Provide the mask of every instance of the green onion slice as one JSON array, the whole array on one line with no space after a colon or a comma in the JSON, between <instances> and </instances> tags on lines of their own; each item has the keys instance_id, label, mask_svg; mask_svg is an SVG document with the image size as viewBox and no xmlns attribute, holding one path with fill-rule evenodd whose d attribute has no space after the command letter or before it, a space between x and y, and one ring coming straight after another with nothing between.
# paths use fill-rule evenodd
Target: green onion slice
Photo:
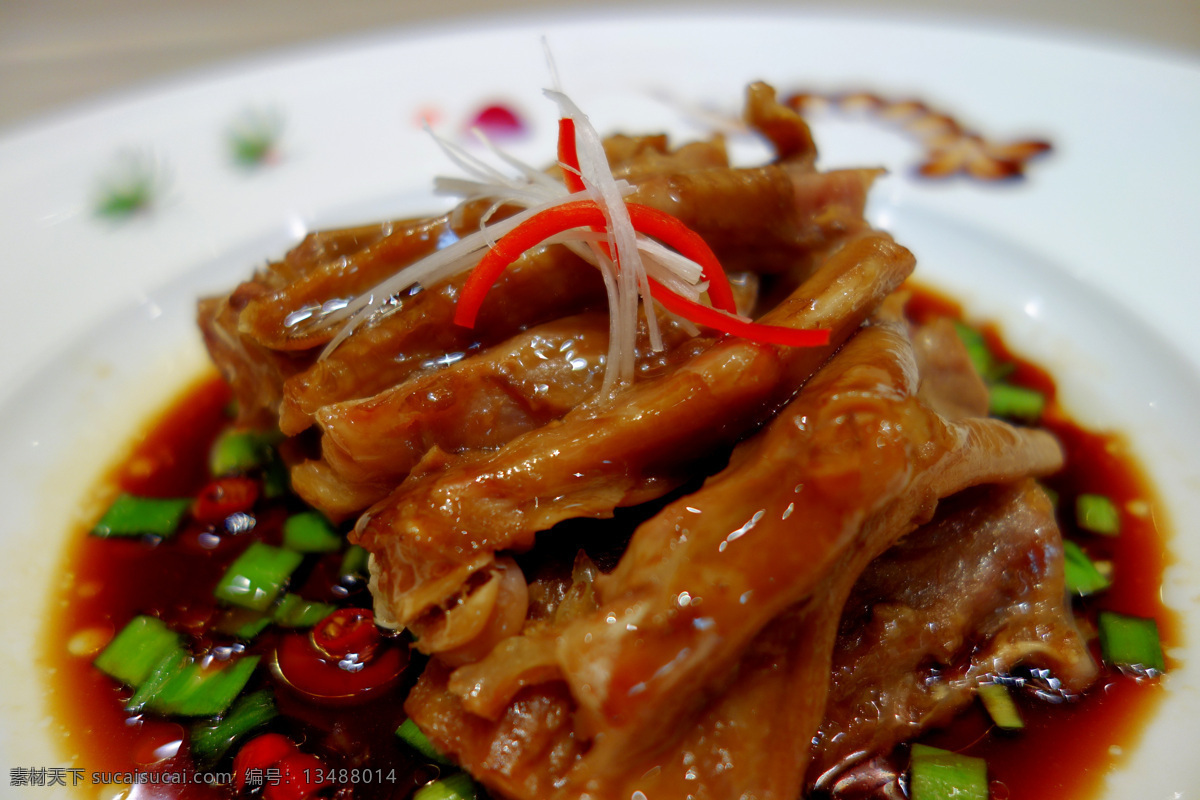
<instances>
[{"instance_id":1,"label":"green onion slice","mask_svg":"<svg viewBox=\"0 0 1200 800\"><path fill-rule=\"evenodd\" d=\"M1013 364L999 360L987 344L985 337L981 331L959 321L955 321L954 325L960 339L966 348L968 356L976 371L985 382L991 383L1001 380L1014 370Z\"/></svg>"},{"instance_id":2,"label":"green onion slice","mask_svg":"<svg viewBox=\"0 0 1200 800\"><path fill-rule=\"evenodd\" d=\"M992 683L979 685L977 689L982 704L997 727L1003 730L1018 730L1025 727L1019 711L1007 687L1001 684Z\"/></svg>"},{"instance_id":3,"label":"green onion slice","mask_svg":"<svg viewBox=\"0 0 1200 800\"><path fill-rule=\"evenodd\" d=\"M988 785L986 764L984 760L921 744L915 744L912 748L911 775L911 800L988 800Z\"/></svg>"},{"instance_id":4,"label":"green onion slice","mask_svg":"<svg viewBox=\"0 0 1200 800\"><path fill-rule=\"evenodd\" d=\"M399 738L427 759L442 764L452 763L444 756L437 749L411 718L406 718L395 732Z\"/></svg>"},{"instance_id":5,"label":"green onion slice","mask_svg":"<svg viewBox=\"0 0 1200 800\"><path fill-rule=\"evenodd\" d=\"M274 446L282 437L276 432L238 430L230 428L223 431L217 438L210 452L209 463L210 473L216 477L244 473L268 466L274 459Z\"/></svg>"},{"instance_id":6,"label":"green onion slice","mask_svg":"<svg viewBox=\"0 0 1200 800\"><path fill-rule=\"evenodd\" d=\"M1041 417L1046 404L1046 397L1042 392L1029 388L1006 383L994 383L989 388L989 413L994 416L1034 425Z\"/></svg>"},{"instance_id":7,"label":"green onion slice","mask_svg":"<svg viewBox=\"0 0 1200 800\"><path fill-rule=\"evenodd\" d=\"M475 786L469 775L465 773L457 773L448 777L434 781L420 788L413 796L413 800L476 800L477 795Z\"/></svg>"},{"instance_id":8,"label":"green onion slice","mask_svg":"<svg viewBox=\"0 0 1200 800\"><path fill-rule=\"evenodd\" d=\"M142 684L152 673L157 665L172 653L182 649L180 637L157 618L143 615L134 618L123 628L94 660L94 665L104 673L126 685L136 687Z\"/></svg>"},{"instance_id":9,"label":"green onion slice","mask_svg":"<svg viewBox=\"0 0 1200 800\"><path fill-rule=\"evenodd\" d=\"M1102 494L1080 494L1076 499L1076 521L1080 528L1089 532L1109 536L1114 536L1120 534L1120 515L1116 504L1109 498Z\"/></svg>"},{"instance_id":10,"label":"green onion slice","mask_svg":"<svg viewBox=\"0 0 1200 800\"><path fill-rule=\"evenodd\" d=\"M315 553L334 552L340 550L343 540L326 517L315 510L292 515L284 522L284 545L290 549L305 553Z\"/></svg>"},{"instance_id":11,"label":"green onion slice","mask_svg":"<svg viewBox=\"0 0 1200 800\"><path fill-rule=\"evenodd\" d=\"M1165 664L1156 620L1106 611L1102 611L1098 616L1097 622L1101 652L1104 661L1110 665L1146 676L1160 675L1165 672Z\"/></svg>"},{"instance_id":12,"label":"green onion slice","mask_svg":"<svg viewBox=\"0 0 1200 800\"><path fill-rule=\"evenodd\" d=\"M218 598L231 604L257 611L265 611L279 596L292 573L303 560L302 554L289 550L271 546L260 542L253 542L229 567L214 589L214 593Z\"/></svg>"},{"instance_id":13,"label":"green onion slice","mask_svg":"<svg viewBox=\"0 0 1200 800\"><path fill-rule=\"evenodd\" d=\"M286 593L273 610L272 617L275 623L283 627L294 628L307 628L315 625L335 610L336 606L326 603L307 600L293 593Z\"/></svg>"},{"instance_id":14,"label":"green onion slice","mask_svg":"<svg viewBox=\"0 0 1200 800\"><path fill-rule=\"evenodd\" d=\"M1104 590L1110 587L1111 583L1110 579L1100 572L1096 565L1086 554L1078 544L1070 540L1064 540L1064 574L1066 586L1069 592L1081 596L1087 596Z\"/></svg>"},{"instance_id":15,"label":"green onion slice","mask_svg":"<svg viewBox=\"0 0 1200 800\"><path fill-rule=\"evenodd\" d=\"M116 499L92 530L91 534L100 537L112 537L154 535L164 538L171 536L177 531L192 502L191 498L152 498L123 493Z\"/></svg>"},{"instance_id":16,"label":"green onion slice","mask_svg":"<svg viewBox=\"0 0 1200 800\"><path fill-rule=\"evenodd\" d=\"M339 574L342 579L366 580L369 575L368 562L370 556L366 549L358 545L350 545L343 556Z\"/></svg>"},{"instance_id":17,"label":"green onion slice","mask_svg":"<svg viewBox=\"0 0 1200 800\"><path fill-rule=\"evenodd\" d=\"M225 716L198 723L191 730L190 739L192 756L201 764L212 764L218 761L241 739L253 730L274 718L278 714L272 691L264 689L243 696L234 703Z\"/></svg>"},{"instance_id":18,"label":"green onion slice","mask_svg":"<svg viewBox=\"0 0 1200 800\"><path fill-rule=\"evenodd\" d=\"M206 665L190 656L186 651L180 650L168 655L155 669L149 678L138 687L126 705L126 710L130 712L150 711L166 715L197 716L212 716L223 713L242 691L260 660L259 656L246 657L217 665Z\"/></svg>"}]
</instances>

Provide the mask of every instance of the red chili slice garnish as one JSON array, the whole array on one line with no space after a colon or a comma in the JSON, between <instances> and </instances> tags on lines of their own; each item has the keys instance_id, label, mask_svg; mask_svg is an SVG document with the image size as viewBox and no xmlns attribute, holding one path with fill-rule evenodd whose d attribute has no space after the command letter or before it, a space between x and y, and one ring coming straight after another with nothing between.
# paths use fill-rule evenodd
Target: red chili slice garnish
<instances>
[{"instance_id":1,"label":"red chili slice garnish","mask_svg":"<svg viewBox=\"0 0 1200 800\"><path fill-rule=\"evenodd\" d=\"M568 117L559 119L558 160L562 168L564 184L571 193L582 191L585 187L580 174L580 169L578 160L574 120Z\"/></svg>"},{"instance_id":2,"label":"red chili slice garnish","mask_svg":"<svg viewBox=\"0 0 1200 800\"><path fill-rule=\"evenodd\" d=\"M245 477L225 477L210 482L199 492L193 504L192 514L201 523L218 524L234 513L251 511L258 498L260 490L258 481Z\"/></svg>"},{"instance_id":3,"label":"red chili slice garnish","mask_svg":"<svg viewBox=\"0 0 1200 800\"><path fill-rule=\"evenodd\" d=\"M295 744L285 736L275 733L267 733L256 737L242 746L237 753L233 763L235 789L240 792L245 787L247 770L256 770L263 771L274 766L286 756L297 750Z\"/></svg>"},{"instance_id":4,"label":"red chili slice garnish","mask_svg":"<svg viewBox=\"0 0 1200 800\"><path fill-rule=\"evenodd\" d=\"M276 648L272 666L280 682L311 700L327 705L350 705L368 700L377 693L395 684L408 664L408 650L385 642L380 645L369 660L362 661L350 658L343 662L325 655L315 647L309 635L296 633L282 637Z\"/></svg>"},{"instance_id":5,"label":"red chili slice garnish","mask_svg":"<svg viewBox=\"0 0 1200 800\"><path fill-rule=\"evenodd\" d=\"M654 235L700 265L709 283L709 296L716 308L704 306L677 295L656 281L651 281L652 296L672 312L705 326L755 341L790 346L817 346L829 343L828 330L805 330L749 322L736 316L731 289L715 255L699 235L668 214L640 204L627 203L634 229ZM464 327L473 327L484 298L505 269L525 252L558 233L574 228L606 225L607 221L599 205L590 199L563 204L536 214L499 239L482 259L464 283L456 310L454 322Z\"/></svg>"},{"instance_id":6,"label":"red chili slice garnish","mask_svg":"<svg viewBox=\"0 0 1200 800\"><path fill-rule=\"evenodd\" d=\"M328 615L313 628L311 633L312 641L318 650L329 656L340 659L355 655L361 661L368 661L382 640L379 631L374 623L372 610L362 608L341 608Z\"/></svg>"}]
</instances>

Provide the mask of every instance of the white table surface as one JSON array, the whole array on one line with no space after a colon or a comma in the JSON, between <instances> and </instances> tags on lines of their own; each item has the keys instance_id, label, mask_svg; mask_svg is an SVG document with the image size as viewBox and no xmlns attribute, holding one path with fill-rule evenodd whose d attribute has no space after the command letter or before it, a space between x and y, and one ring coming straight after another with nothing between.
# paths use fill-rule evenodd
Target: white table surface
<instances>
[{"instance_id":1,"label":"white table surface","mask_svg":"<svg viewBox=\"0 0 1200 800\"><path fill-rule=\"evenodd\" d=\"M33 121L79 102L225 62L384 30L460 24L487 17L569 13L607 7L617 14L623 9L720 7L726 4L661 0L635 4L570 0L344 0L57 0L0 0L0 128ZM1191 60L1200 59L1200 2L1196 0L961 0L844 0L831 2L756 0L756 6L944 21L970 21L1112 42L1115 46L1154 50Z\"/></svg>"}]
</instances>

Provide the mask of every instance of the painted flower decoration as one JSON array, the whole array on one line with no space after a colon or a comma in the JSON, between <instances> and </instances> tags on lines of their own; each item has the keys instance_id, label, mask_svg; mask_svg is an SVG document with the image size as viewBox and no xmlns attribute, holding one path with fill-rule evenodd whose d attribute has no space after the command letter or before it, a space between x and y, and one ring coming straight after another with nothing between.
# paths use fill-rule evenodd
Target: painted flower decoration
<instances>
[{"instance_id":1,"label":"painted flower decoration","mask_svg":"<svg viewBox=\"0 0 1200 800\"><path fill-rule=\"evenodd\" d=\"M250 108L242 111L234 120L228 132L228 142L231 154L235 162L243 166L252 167L270 163L279 158L279 143L283 129L283 116L275 109Z\"/></svg>"},{"instance_id":2,"label":"painted flower decoration","mask_svg":"<svg viewBox=\"0 0 1200 800\"><path fill-rule=\"evenodd\" d=\"M795 93L787 100L791 107L806 116L828 111L855 113L874 118L899 128L919 143L924 149L923 161L916 167L916 174L930 178L946 178L959 175L986 181L1013 179L1023 177L1028 164L1034 158L1051 150L1051 143L1033 139L1010 142L996 142L967 129L951 116L914 99L889 99L867 91L841 94Z\"/></svg>"},{"instance_id":3,"label":"painted flower decoration","mask_svg":"<svg viewBox=\"0 0 1200 800\"><path fill-rule=\"evenodd\" d=\"M99 215L112 218L124 218L149 209L165 189L168 182L165 169L157 157L148 150L121 150L115 157L109 169L100 177L95 206L96 211Z\"/></svg>"}]
</instances>

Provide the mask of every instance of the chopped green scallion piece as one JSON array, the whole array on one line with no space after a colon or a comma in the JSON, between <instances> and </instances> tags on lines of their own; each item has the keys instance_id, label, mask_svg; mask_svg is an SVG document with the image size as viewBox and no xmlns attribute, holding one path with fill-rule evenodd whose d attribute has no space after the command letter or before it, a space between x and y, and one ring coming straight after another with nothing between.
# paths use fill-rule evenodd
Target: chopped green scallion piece
<instances>
[{"instance_id":1,"label":"chopped green scallion piece","mask_svg":"<svg viewBox=\"0 0 1200 800\"><path fill-rule=\"evenodd\" d=\"M1111 582L1097 567L1077 543L1069 540L1064 540L1064 574L1066 586L1071 593L1081 596L1091 595L1109 588Z\"/></svg>"},{"instance_id":2,"label":"chopped green scallion piece","mask_svg":"<svg viewBox=\"0 0 1200 800\"><path fill-rule=\"evenodd\" d=\"M163 689L181 673L193 664L193 659L187 651L180 647L170 652L159 661L145 681L141 682L125 706L126 711L132 713L140 712L162 693Z\"/></svg>"},{"instance_id":3,"label":"chopped green scallion piece","mask_svg":"<svg viewBox=\"0 0 1200 800\"><path fill-rule=\"evenodd\" d=\"M349 545L343 557L339 573L341 578L346 579L366 580L369 576L369 570L368 566L369 554L366 549L358 545Z\"/></svg>"},{"instance_id":4,"label":"chopped green scallion piece","mask_svg":"<svg viewBox=\"0 0 1200 800\"><path fill-rule=\"evenodd\" d=\"M1081 494L1076 499L1076 521L1080 528L1089 532L1109 536L1114 536L1120 534L1120 517L1118 509L1111 499L1103 495L1095 494Z\"/></svg>"},{"instance_id":5,"label":"chopped green scallion piece","mask_svg":"<svg viewBox=\"0 0 1200 800\"><path fill-rule=\"evenodd\" d=\"M1013 364L1000 361L990 349L982 332L962 322L955 321L955 328L967 351L968 356L976 371L984 381L989 383L999 381L1008 375L1014 368Z\"/></svg>"},{"instance_id":6,"label":"chopped green scallion piece","mask_svg":"<svg viewBox=\"0 0 1200 800\"><path fill-rule=\"evenodd\" d=\"M411 718L406 718L395 732L400 739L426 758L441 764L451 764L437 749Z\"/></svg>"},{"instance_id":7,"label":"chopped green scallion piece","mask_svg":"<svg viewBox=\"0 0 1200 800\"><path fill-rule=\"evenodd\" d=\"M307 600L293 593L286 593L275 608L272 616L275 623L283 627L294 628L307 628L315 625L335 610L336 606L326 603Z\"/></svg>"},{"instance_id":8,"label":"chopped green scallion piece","mask_svg":"<svg viewBox=\"0 0 1200 800\"><path fill-rule=\"evenodd\" d=\"M1155 676L1165 672L1165 665L1157 623L1152 619L1105 611L1098 615L1097 623L1102 657L1107 664L1148 676Z\"/></svg>"},{"instance_id":9,"label":"chopped green scallion piece","mask_svg":"<svg viewBox=\"0 0 1200 800\"><path fill-rule=\"evenodd\" d=\"M290 549L305 553L335 552L341 548L343 541L331 523L320 512L308 511L292 515L284 522L284 545Z\"/></svg>"},{"instance_id":10,"label":"chopped green scallion piece","mask_svg":"<svg viewBox=\"0 0 1200 800\"><path fill-rule=\"evenodd\" d=\"M988 800L989 793L986 764L983 759L966 756L926 745L916 744L912 746L911 783L912 800Z\"/></svg>"},{"instance_id":11,"label":"chopped green scallion piece","mask_svg":"<svg viewBox=\"0 0 1200 800\"><path fill-rule=\"evenodd\" d=\"M214 594L220 599L235 605L257 611L265 611L278 597L291 574L303 560L302 554L289 550L271 546L260 542L254 542L232 563L214 589Z\"/></svg>"},{"instance_id":12,"label":"chopped green scallion piece","mask_svg":"<svg viewBox=\"0 0 1200 800\"><path fill-rule=\"evenodd\" d=\"M1003 730L1018 730L1025 727L1019 711L1007 687L1001 684L979 684L978 691L981 702L996 726Z\"/></svg>"},{"instance_id":13,"label":"chopped green scallion piece","mask_svg":"<svg viewBox=\"0 0 1200 800\"><path fill-rule=\"evenodd\" d=\"M230 607L223 610L221 615L213 626L217 632L245 641L252 640L274 621L270 615L248 609L237 607Z\"/></svg>"},{"instance_id":14,"label":"chopped green scallion piece","mask_svg":"<svg viewBox=\"0 0 1200 800\"><path fill-rule=\"evenodd\" d=\"M234 474L242 474L265 466L274 459L274 446L281 437L275 432L251 431L227 429L218 436L210 452L209 467L212 475L218 477Z\"/></svg>"},{"instance_id":15,"label":"chopped green scallion piece","mask_svg":"<svg viewBox=\"0 0 1200 800\"><path fill-rule=\"evenodd\" d=\"M464 773L457 773L448 777L436 780L420 788L413 796L413 800L475 800L477 796L476 787L468 774Z\"/></svg>"},{"instance_id":16,"label":"chopped green scallion piece","mask_svg":"<svg viewBox=\"0 0 1200 800\"><path fill-rule=\"evenodd\" d=\"M1039 391L1006 383L996 383L989 386L989 413L994 416L1029 424L1036 423L1040 418L1045 408L1046 396Z\"/></svg>"},{"instance_id":17,"label":"chopped green scallion piece","mask_svg":"<svg viewBox=\"0 0 1200 800\"><path fill-rule=\"evenodd\" d=\"M190 738L192 755L198 763L210 765L218 761L242 738L251 731L269 721L278 714L271 690L264 689L241 697L229 710L224 717L199 723L192 728Z\"/></svg>"},{"instance_id":18,"label":"chopped green scallion piece","mask_svg":"<svg viewBox=\"0 0 1200 800\"><path fill-rule=\"evenodd\" d=\"M181 498L151 498L122 493L113 503L92 530L92 535L104 537L155 535L166 539L176 532L192 503L191 499Z\"/></svg>"},{"instance_id":19,"label":"chopped green scallion piece","mask_svg":"<svg viewBox=\"0 0 1200 800\"><path fill-rule=\"evenodd\" d=\"M242 691L260 660L259 656L246 657L218 665L205 665L191 657L185 652L180 651L164 660L149 679L138 688L126 706L126 710L132 712L144 710L167 715L196 716L212 716L223 713Z\"/></svg>"},{"instance_id":20,"label":"chopped green scallion piece","mask_svg":"<svg viewBox=\"0 0 1200 800\"><path fill-rule=\"evenodd\" d=\"M173 691L164 691L162 706L152 703L151 707L162 712L187 716L212 716L224 713L243 690L260 660L260 656L246 656L232 661L216 669L195 663L195 673L180 681Z\"/></svg>"},{"instance_id":21,"label":"chopped green scallion piece","mask_svg":"<svg viewBox=\"0 0 1200 800\"><path fill-rule=\"evenodd\" d=\"M180 637L157 618L149 616L137 616L124 627L95 659L93 663L98 669L126 685L135 687L141 685L151 674L159 663L170 654L181 649Z\"/></svg>"}]
</instances>

